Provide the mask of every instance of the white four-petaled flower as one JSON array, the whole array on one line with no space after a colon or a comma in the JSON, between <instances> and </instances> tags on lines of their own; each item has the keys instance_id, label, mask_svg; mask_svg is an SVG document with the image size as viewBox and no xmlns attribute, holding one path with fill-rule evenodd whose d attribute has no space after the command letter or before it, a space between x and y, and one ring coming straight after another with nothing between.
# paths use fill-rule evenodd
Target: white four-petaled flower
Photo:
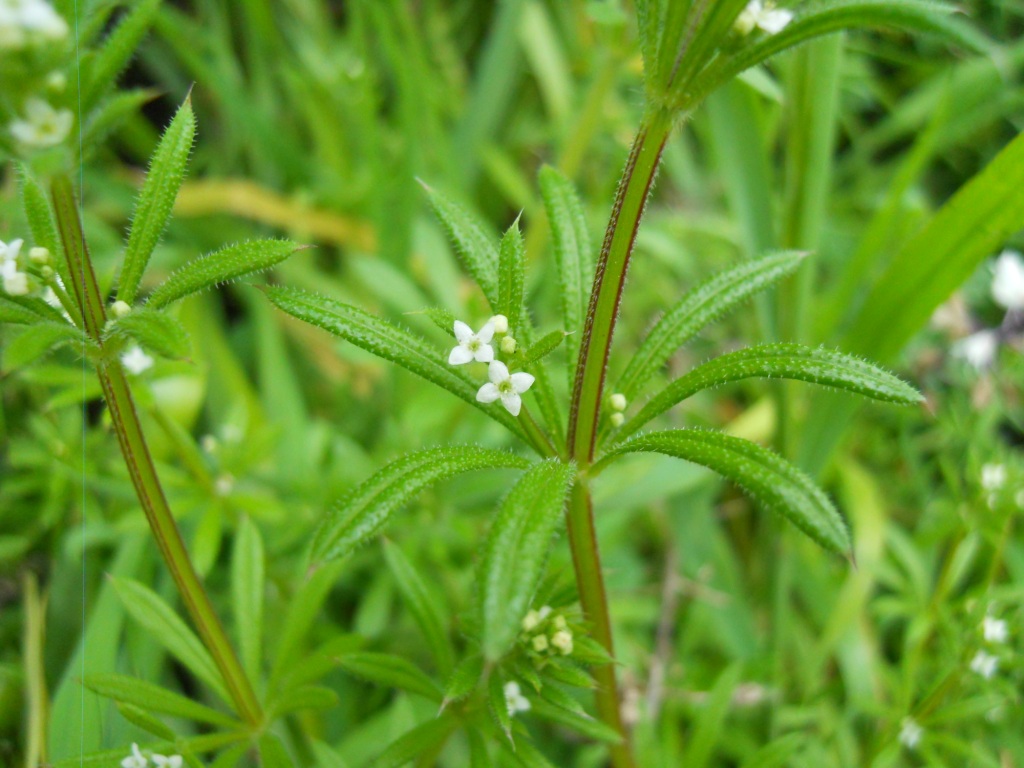
<instances>
[{"instance_id":1,"label":"white four-petaled flower","mask_svg":"<svg viewBox=\"0 0 1024 768\"><path fill-rule=\"evenodd\" d=\"M125 368L133 375L139 375L152 367L154 360L138 346L134 346L121 356L121 361Z\"/></svg>"},{"instance_id":2,"label":"white four-petaled flower","mask_svg":"<svg viewBox=\"0 0 1024 768\"><path fill-rule=\"evenodd\" d=\"M981 467L981 484L984 490L989 491L997 491L1003 486L1006 480L1006 473L1005 466L1001 464L991 463L987 463Z\"/></svg>"},{"instance_id":3,"label":"white four-petaled flower","mask_svg":"<svg viewBox=\"0 0 1024 768\"><path fill-rule=\"evenodd\" d=\"M16 140L27 147L44 148L59 144L68 136L73 122L73 116L70 110L66 109L55 110L46 100L32 97L25 101L25 119L16 119L11 122L9 131Z\"/></svg>"},{"instance_id":4,"label":"white four-petaled flower","mask_svg":"<svg viewBox=\"0 0 1024 768\"><path fill-rule=\"evenodd\" d=\"M970 662L970 669L985 679L989 679L993 677L997 670L998 666L998 658L984 651L978 651Z\"/></svg>"},{"instance_id":5,"label":"white four-petaled flower","mask_svg":"<svg viewBox=\"0 0 1024 768\"><path fill-rule=\"evenodd\" d=\"M0 0L0 48L19 49L37 41L54 40L62 39L68 34L69 28L65 20L44 0Z\"/></svg>"},{"instance_id":6,"label":"white four-petaled flower","mask_svg":"<svg viewBox=\"0 0 1024 768\"><path fill-rule=\"evenodd\" d=\"M26 295L29 291L28 275L18 269L18 257L24 240L16 239L7 244L0 240L0 277L3 283L3 290L10 295Z\"/></svg>"},{"instance_id":7,"label":"white four-petaled flower","mask_svg":"<svg viewBox=\"0 0 1024 768\"><path fill-rule=\"evenodd\" d=\"M146 757L141 752L137 744L133 743L131 748L132 750L132 754L121 761L122 768L146 768L148 762Z\"/></svg>"},{"instance_id":8,"label":"white four-petaled flower","mask_svg":"<svg viewBox=\"0 0 1024 768\"><path fill-rule=\"evenodd\" d=\"M989 616L985 616L983 622L983 635L986 642L997 644L1006 643L1008 636L1008 630L1006 621Z\"/></svg>"},{"instance_id":9,"label":"white four-petaled flower","mask_svg":"<svg viewBox=\"0 0 1024 768\"><path fill-rule=\"evenodd\" d=\"M468 325L460 321L455 321L453 326L455 337L459 343L450 353L448 361L450 365L460 365L474 361L490 363L494 358L494 350L490 343L493 338L495 330L493 321L489 321L475 334Z\"/></svg>"},{"instance_id":10,"label":"white four-petaled flower","mask_svg":"<svg viewBox=\"0 0 1024 768\"><path fill-rule=\"evenodd\" d=\"M183 761L182 755L174 755L166 756L158 754L152 754L152 760L156 768L181 768Z\"/></svg>"},{"instance_id":11,"label":"white four-petaled flower","mask_svg":"<svg viewBox=\"0 0 1024 768\"><path fill-rule=\"evenodd\" d=\"M999 335L994 329L984 329L957 341L952 348L953 355L961 358L977 370L988 368L994 361L999 342Z\"/></svg>"},{"instance_id":12,"label":"white four-petaled flower","mask_svg":"<svg viewBox=\"0 0 1024 768\"><path fill-rule=\"evenodd\" d=\"M477 393L477 401L484 403L490 403L499 399L508 412L515 416L519 415L522 403L520 395L528 390L535 381L535 377L528 373L522 372L511 374L505 364L497 360L492 360L489 365L488 376L490 381L482 386Z\"/></svg>"},{"instance_id":13,"label":"white four-petaled flower","mask_svg":"<svg viewBox=\"0 0 1024 768\"><path fill-rule=\"evenodd\" d=\"M1005 249L996 260L993 270L993 277L991 285L991 291L993 299L1007 310L1016 311L1024 310L1024 258L1020 253Z\"/></svg>"},{"instance_id":14,"label":"white four-petaled flower","mask_svg":"<svg viewBox=\"0 0 1024 768\"><path fill-rule=\"evenodd\" d=\"M756 27L769 34L773 35L782 31L793 20L793 13L785 9L775 9L773 3L759 0L751 0L737 18L734 27L742 35L747 35Z\"/></svg>"},{"instance_id":15,"label":"white four-petaled flower","mask_svg":"<svg viewBox=\"0 0 1024 768\"><path fill-rule=\"evenodd\" d=\"M899 735L899 740L902 745L911 750L915 749L919 743L925 730L911 717L905 717L901 724L901 729Z\"/></svg>"},{"instance_id":16,"label":"white four-petaled flower","mask_svg":"<svg viewBox=\"0 0 1024 768\"><path fill-rule=\"evenodd\" d=\"M520 687L516 681L510 681L505 684L503 689L508 710L510 717L520 712L530 711L531 707L530 701L521 693Z\"/></svg>"}]
</instances>

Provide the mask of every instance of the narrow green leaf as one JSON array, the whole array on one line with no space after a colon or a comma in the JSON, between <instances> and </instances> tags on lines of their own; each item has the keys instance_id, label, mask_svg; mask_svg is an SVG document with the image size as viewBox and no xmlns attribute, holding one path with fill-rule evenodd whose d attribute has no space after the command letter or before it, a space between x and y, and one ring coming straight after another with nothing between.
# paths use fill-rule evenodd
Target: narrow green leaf
<instances>
[{"instance_id":1,"label":"narrow green leaf","mask_svg":"<svg viewBox=\"0 0 1024 768\"><path fill-rule=\"evenodd\" d=\"M219 673L211 657L197 636L191 631L166 602L146 586L132 579L111 577L116 590L127 611L135 621L145 628L156 641L215 691L225 701L231 701L223 686Z\"/></svg>"},{"instance_id":2,"label":"narrow green leaf","mask_svg":"<svg viewBox=\"0 0 1024 768\"><path fill-rule=\"evenodd\" d=\"M204 723L230 728L238 726L239 722L228 715L176 693L142 679L116 674L97 674L86 676L83 681L84 686L100 695L153 712Z\"/></svg>"},{"instance_id":3,"label":"narrow green leaf","mask_svg":"<svg viewBox=\"0 0 1024 768\"><path fill-rule=\"evenodd\" d=\"M878 400L901 404L913 404L923 399L919 392L895 376L863 360L835 351L788 343L778 343L745 348L713 359L674 381L649 401L619 432L619 439L626 437L660 414L698 392L731 382L754 377L793 379L848 391Z\"/></svg>"},{"instance_id":4,"label":"narrow green leaf","mask_svg":"<svg viewBox=\"0 0 1024 768\"><path fill-rule=\"evenodd\" d=\"M190 98L186 98L163 135L155 151L135 208L119 282L117 298L131 305L134 301L142 278L154 249L167 226L179 189L184 178L195 134L195 120Z\"/></svg>"},{"instance_id":5,"label":"narrow green leaf","mask_svg":"<svg viewBox=\"0 0 1024 768\"><path fill-rule=\"evenodd\" d=\"M503 451L488 450L473 446L454 446L429 449L404 456L384 468L354 489L325 516L314 537L311 552L311 560L315 564L344 557L379 532L387 523L392 513L406 504L426 487L464 472L490 468L527 468L530 461Z\"/></svg>"},{"instance_id":6,"label":"narrow green leaf","mask_svg":"<svg viewBox=\"0 0 1024 768\"><path fill-rule=\"evenodd\" d=\"M616 730L600 721L587 715L554 704L542 697L537 697L531 700L531 709L538 717L561 724L586 736L605 743L614 744L621 742L621 737ZM543 692L548 692L548 688L544 687Z\"/></svg>"},{"instance_id":7,"label":"narrow green leaf","mask_svg":"<svg viewBox=\"0 0 1024 768\"><path fill-rule=\"evenodd\" d=\"M188 751L195 753L203 753L217 751L249 737L245 731L234 731L236 732L206 734L172 741L159 741L139 744L141 749L153 752L166 754L181 753ZM126 755L126 751L122 746L118 748L86 755L80 754L73 757L53 761L50 768L117 768ZM291 768L290 764L286 764L286 768Z\"/></svg>"},{"instance_id":8,"label":"narrow green leaf","mask_svg":"<svg viewBox=\"0 0 1024 768\"><path fill-rule=\"evenodd\" d=\"M261 645L263 629L264 565L264 548L258 527L247 517L243 517L238 527L233 551L231 585L235 632L238 640L240 659L250 680L259 680L261 667Z\"/></svg>"},{"instance_id":9,"label":"narrow green leaf","mask_svg":"<svg viewBox=\"0 0 1024 768\"><path fill-rule=\"evenodd\" d=\"M113 131L118 128L129 116L138 114L142 106L152 101L161 95L158 90L146 88L120 91L101 101L88 117L84 120L82 140L82 144L85 148L101 146Z\"/></svg>"},{"instance_id":10,"label":"narrow green leaf","mask_svg":"<svg viewBox=\"0 0 1024 768\"><path fill-rule=\"evenodd\" d=\"M568 659L556 657L549 660L544 669L544 675L559 682L572 687L589 689L594 687L594 681L590 674Z\"/></svg>"},{"instance_id":11,"label":"narrow green leaf","mask_svg":"<svg viewBox=\"0 0 1024 768\"><path fill-rule=\"evenodd\" d=\"M420 313L425 314L435 326L450 336L454 337L453 325L456 319L453 313L446 309L442 308L428 308L420 311ZM419 314L414 312L408 314Z\"/></svg>"},{"instance_id":12,"label":"narrow green leaf","mask_svg":"<svg viewBox=\"0 0 1024 768\"><path fill-rule=\"evenodd\" d=\"M289 240L268 240L249 241L232 245L189 262L171 275L153 291L147 301L147 306L158 309L187 296L250 274L264 271L283 261L296 251L298 246Z\"/></svg>"},{"instance_id":13,"label":"narrow green leaf","mask_svg":"<svg viewBox=\"0 0 1024 768\"><path fill-rule=\"evenodd\" d=\"M638 436L613 449L594 466L599 469L613 457L629 453L653 452L677 457L709 468L738 485L761 506L788 519L811 538L828 550L848 557L851 552L850 538L844 522L828 497L807 475L777 455L751 442L713 431L686 429L651 433Z\"/></svg>"},{"instance_id":14,"label":"narrow green leaf","mask_svg":"<svg viewBox=\"0 0 1024 768\"><path fill-rule=\"evenodd\" d=\"M371 763L373 768L400 768L418 757L437 751L447 740L459 723L455 718L443 715L420 724L397 739Z\"/></svg>"},{"instance_id":15,"label":"narrow green leaf","mask_svg":"<svg viewBox=\"0 0 1024 768\"><path fill-rule=\"evenodd\" d=\"M492 716L498 724L508 741L512 743L512 715L509 710L508 700L505 694L505 682L499 673L493 672L488 679L488 707Z\"/></svg>"},{"instance_id":16,"label":"narrow green leaf","mask_svg":"<svg viewBox=\"0 0 1024 768\"><path fill-rule=\"evenodd\" d=\"M586 312L589 288L593 277L593 258L590 240L582 205L572 182L551 166L543 166L539 173L540 188L552 234L555 258L558 271L559 285L565 331L577 334L581 333ZM577 336L567 340L567 354L571 363L569 372L570 382L575 373L572 367L578 354L579 342Z\"/></svg>"},{"instance_id":17,"label":"narrow green leaf","mask_svg":"<svg viewBox=\"0 0 1024 768\"><path fill-rule=\"evenodd\" d=\"M0 322L16 324L35 324L43 321L68 324L66 318L55 308L51 306L41 299L29 296L12 296L8 294L0 293Z\"/></svg>"},{"instance_id":18,"label":"narrow green leaf","mask_svg":"<svg viewBox=\"0 0 1024 768\"><path fill-rule=\"evenodd\" d=\"M328 593L341 571L341 564L336 563L327 565L311 573L290 598L288 608L282 622L271 675L270 687L274 686L286 672L290 672L306 658L301 647L313 623L319 615Z\"/></svg>"},{"instance_id":19,"label":"narrow green leaf","mask_svg":"<svg viewBox=\"0 0 1024 768\"><path fill-rule=\"evenodd\" d=\"M67 270L67 266L49 200L43 189L25 166L19 166L19 176L22 204L34 244L48 249L52 255L51 263L65 286L70 286L71 282Z\"/></svg>"},{"instance_id":20,"label":"narrow green leaf","mask_svg":"<svg viewBox=\"0 0 1024 768\"><path fill-rule=\"evenodd\" d=\"M444 699L442 703L442 709L452 702L461 700L470 694L476 687L483 673L483 660L481 656L475 654L462 659L450 674L445 687Z\"/></svg>"},{"instance_id":21,"label":"narrow green leaf","mask_svg":"<svg viewBox=\"0 0 1024 768\"><path fill-rule=\"evenodd\" d=\"M286 749L277 735L270 733L259 737L259 759L261 768L294 768L294 764Z\"/></svg>"},{"instance_id":22,"label":"narrow green leaf","mask_svg":"<svg viewBox=\"0 0 1024 768\"><path fill-rule=\"evenodd\" d=\"M499 306L498 274L499 254L485 228L465 209L438 191L424 185L426 191L434 210L455 246L456 252L463 266L480 287L492 308Z\"/></svg>"},{"instance_id":23,"label":"narrow green leaf","mask_svg":"<svg viewBox=\"0 0 1024 768\"><path fill-rule=\"evenodd\" d=\"M85 80L84 91L81 96L82 113L90 112L98 99L107 91L113 89L121 72L125 68L152 24L159 9L160 0L141 0L132 6L130 11L123 17L115 28L104 40L100 49L91 60Z\"/></svg>"},{"instance_id":24,"label":"narrow green leaf","mask_svg":"<svg viewBox=\"0 0 1024 768\"><path fill-rule=\"evenodd\" d=\"M527 440L526 435L516 419L502 409L488 407L476 400L479 383L471 380L465 372L447 363L447 350L439 350L431 346L421 338L353 306L293 288L275 287L265 289L270 301L287 313L340 337L382 358L397 364L456 395L501 423L522 439Z\"/></svg>"},{"instance_id":25,"label":"narrow green leaf","mask_svg":"<svg viewBox=\"0 0 1024 768\"><path fill-rule=\"evenodd\" d=\"M523 307L525 279L525 247L517 219L507 231L501 241L499 255L499 296L497 312L505 315L508 319L510 333L514 334L520 326L520 318Z\"/></svg>"},{"instance_id":26,"label":"narrow green leaf","mask_svg":"<svg viewBox=\"0 0 1024 768\"><path fill-rule=\"evenodd\" d=\"M739 682L742 666L737 663L726 669L719 677L709 694L707 703L698 716L684 756L681 763L696 768L702 768L708 764L722 735L722 730L728 717L733 694Z\"/></svg>"},{"instance_id":27,"label":"narrow green leaf","mask_svg":"<svg viewBox=\"0 0 1024 768\"><path fill-rule=\"evenodd\" d=\"M83 331L65 322L42 321L25 328L15 337L11 338L3 349L3 370L8 372L28 365L65 344L73 344L80 352L84 346L92 354L98 351L96 344L87 338Z\"/></svg>"},{"instance_id":28,"label":"narrow green leaf","mask_svg":"<svg viewBox=\"0 0 1024 768\"><path fill-rule=\"evenodd\" d=\"M571 334L561 331L554 331L547 334L529 347L525 353L524 365L529 366L538 362L559 347Z\"/></svg>"},{"instance_id":29,"label":"narrow green leaf","mask_svg":"<svg viewBox=\"0 0 1024 768\"><path fill-rule=\"evenodd\" d=\"M515 485L505 500L487 536L478 570L480 625L482 629L482 647L485 657L492 661L500 659L513 643L540 578L558 526L562 518L566 496L574 474L574 467L554 459L536 463Z\"/></svg>"},{"instance_id":30,"label":"narrow green leaf","mask_svg":"<svg viewBox=\"0 0 1024 768\"><path fill-rule=\"evenodd\" d=\"M339 666L353 675L376 684L397 688L416 694L437 702L442 701L442 693L440 688L434 681L411 662L402 657L382 653L366 652L360 652L343 655L339 659Z\"/></svg>"},{"instance_id":31,"label":"narrow green leaf","mask_svg":"<svg viewBox=\"0 0 1024 768\"><path fill-rule=\"evenodd\" d=\"M172 359L184 359L190 355L191 349L188 333L180 322L166 313L145 307L138 307L123 317L112 320L104 333L106 338L132 339L148 349L164 357Z\"/></svg>"},{"instance_id":32,"label":"narrow green leaf","mask_svg":"<svg viewBox=\"0 0 1024 768\"><path fill-rule=\"evenodd\" d=\"M321 710L330 709L337 706L339 702L338 694L332 689L321 686L308 685L289 689L272 700L269 706L275 717L279 717L287 713L300 710Z\"/></svg>"},{"instance_id":33,"label":"narrow green leaf","mask_svg":"<svg viewBox=\"0 0 1024 768\"><path fill-rule=\"evenodd\" d=\"M385 560L398 586L402 598L422 632L440 673L445 676L450 672L454 664L454 651L446 624L446 611L440 600L429 587L421 575L396 544L384 539Z\"/></svg>"},{"instance_id":34,"label":"narrow green leaf","mask_svg":"<svg viewBox=\"0 0 1024 768\"><path fill-rule=\"evenodd\" d=\"M684 345L710 323L733 309L749 297L796 270L805 255L799 252L788 251L771 254L742 263L738 266L716 275L688 293L663 316L643 341L612 390L623 394L632 401L649 380L668 360L677 349Z\"/></svg>"},{"instance_id":35,"label":"narrow green leaf","mask_svg":"<svg viewBox=\"0 0 1024 768\"><path fill-rule=\"evenodd\" d=\"M162 739L173 740L177 737L173 730L161 721L140 708L130 704L118 702L117 707L119 712L127 721L139 728Z\"/></svg>"}]
</instances>

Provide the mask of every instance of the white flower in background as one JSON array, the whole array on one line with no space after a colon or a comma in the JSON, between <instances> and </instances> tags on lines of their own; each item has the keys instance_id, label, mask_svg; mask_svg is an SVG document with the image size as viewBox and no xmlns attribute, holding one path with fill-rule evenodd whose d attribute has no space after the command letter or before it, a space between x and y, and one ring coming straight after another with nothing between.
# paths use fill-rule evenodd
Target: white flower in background
<instances>
[{"instance_id":1,"label":"white flower in background","mask_svg":"<svg viewBox=\"0 0 1024 768\"><path fill-rule=\"evenodd\" d=\"M0 240L0 272L6 275L10 269L17 270L17 259L23 244L23 239L16 239L7 244Z\"/></svg>"},{"instance_id":2,"label":"white flower in background","mask_svg":"<svg viewBox=\"0 0 1024 768\"><path fill-rule=\"evenodd\" d=\"M506 334L509 330L508 318L504 315L499 314L492 317L490 321L493 325L495 332L499 334Z\"/></svg>"},{"instance_id":3,"label":"white flower in background","mask_svg":"<svg viewBox=\"0 0 1024 768\"><path fill-rule=\"evenodd\" d=\"M141 752L137 744L133 742L132 747L132 753L129 757L125 758L121 761L122 768L146 768L148 762L146 758Z\"/></svg>"},{"instance_id":4,"label":"white flower in background","mask_svg":"<svg viewBox=\"0 0 1024 768\"><path fill-rule=\"evenodd\" d=\"M899 736L900 743L908 749L913 750L919 744L925 730L911 717L905 717L902 721Z\"/></svg>"},{"instance_id":5,"label":"white flower in background","mask_svg":"<svg viewBox=\"0 0 1024 768\"><path fill-rule=\"evenodd\" d=\"M478 332L474 333L468 325L460 321L455 321L453 327L455 337L459 343L450 353L448 361L450 365L460 365L474 361L481 362L491 362L494 358L494 351L490 344L495 332L493 320L486 323Z\"/></svg>"},{"instance_id":6,"label":"white flower in background","mask_svg":"<svg viewBox=\"0 0 1024 768\"><path fill-rule=\"evenodd\" d=\"M983 635L986 642L998 644L1005 643L1008 637L1008 629L1005 621L989 616L985 616L983 622Z\"/></svg>"},{"instance_id":7,"label":"white flower in background","mask_svg":"<svg viewBox=\"0 0 1024 768\"><path fill-rule=\"evenodd\" d=\"M551 645L555 647L563 655L570 655L573 650L573 635L568 629L562 629L554 634L551 639Z\"/></svg>"},{"instance_id":8,"label":"white flower in background","mask_svg":"<svg viewBox=\"0 0 1024 768\"><path fill-rule=\"evenodd\" d=\"M999 338L995 330L987 329L975 333L955 343L951 350L953 355L963 359L978 371L990 366L994 360L998 347Z\"/></svg>"},{"instance_id":9,"label":"white flower in background","mask_svg":"<svg viewBox=\"0 0 1024 768\"><path fill-rule=\"evenodd\" d=\"M18 269L18 257L24 240L17 239L7 243L0 242L0 276L2 280L4 292L12 296L26 295L29 291L28 275Z\"/></svg>"},{"instance_id":10,"label":"white flower in background","mask_svg":"<svg viewBox=\"0 0 1024 768\"><path fill-rule=\"evenodd\" d=\"M20 49L35 41L59 40L68 36L69 28L65 20L44 0L0 0L0 48Z\"/></svg>"},{"instance_id":11,"label":"white flower in background","mask_svg":"<svg viewBox=\"0 0 1024 768\"><path fill-rule=\"evenodd\" d=\"M12 296L20 296L27 295L30 291L27 274L22 272L14 272L3 275L3 288L6 293Z\"/></svg>"},{"instance_id":12,"label":"white flower in background","mask_svg":"<svg viewBox=\"0 0 1024 768\"><path fill-rule=\"evenodd\" d=\"M508 412L515 416L519 415L522 403L520 395L528 390L535 381L535 377L528 373L522 372L511 374L505 364L496 360L490 362L488 374L490 381L482 386L477 393L477 401L484 403L490 403L499 399Z\"/></svg>"},{"instance_id":13,"label":"white flower in background","mask_svg":"<svg viewBox=\"0 0 1024 768\"><path fill-rule=\"evenodd\" d=\"M996 260L993 270L993 277L991 287L991 293L994 300L1008 310L1015 311L1024 310L1024 258L1020 253L1005 249Z\"/></svg>"},{"instance_id":14,"label":"white flower in background","mask_svg":"<svg viewBox=\"0 0 1024 768\"><path fill-rule=\"evenodd\" d=\"M174 755L166 756L158 754L152 754L152 761L157 768L181 768L183 761L182 755Z\"/></svg>"},{"instance_id":15,"label":"white flower in background","mask_svg":"<svg viewBox=\"0 0 1024 768\"><path fill-rule=\"evenodd\" d=\"M756 27L769 34L773 35L782 31L793 20L793 13L788 10L774 8L774 4L770 2L763 3L759 0L751 0L735 21L734 26L737 32L742 35L748 35Z\"/></svg>"},{"instance_id":16,"label":"white flower in background","mask_svg":"<svg viewBox=\"0 0 1024 768\"><path fill-rule=\"evenodd\" d=\"M125 368L133 375L139 375L152 367L154 360L138 346L134 346L121 356L121 361Z\"/></svg>"},{"instance_id":17,"label":"white flower in background","mask_svg":"<svg viewBox=\"0 0 1024 768\"><path fill-rule=\"evenodd\" d=\"M1005 466L1001 464L988 463L982 466L981 473L981 484L984 490L989 491L997 491L1005 484L1006 478L1006 473Z\"/></svg>"},{"instance_id":18,"label":"white flower in background","mask_svg":"<svg viewBox=\"0 0 1024 768\"><path fill-rule=\"evenodd\" d=\"M977 674L986 679L992 678L996 672L998 667L998 658L984 651L978 651L970 663L970 669Z\"/></svg>"},{"instance_id":19,"label":"white flower in background","mask_svg":"<svg viewBox=\"0 0 1024 768\"><path fill-rule=\"evenodd\" d=\"M26 100L25 105L26 118L13 120L9 127L10 132L17 141L28 147L43 148L57 145L66 139L72 127L73 115L69 109L56 110L45 100L33 97Z\"/></svg>"},{"instance_id":20,"label":"white flower in background","mask_svg":"<svg viewBox=\"0 0 1024 768\"><path fill-rule=\"evenodd\" d=\"M503 689L508 710L510 716L514 716L519 712L529 711L531 707L529 700L521 693L520 687L516 681L510 681L505 684Z\"/></svg>"}]
</instances>

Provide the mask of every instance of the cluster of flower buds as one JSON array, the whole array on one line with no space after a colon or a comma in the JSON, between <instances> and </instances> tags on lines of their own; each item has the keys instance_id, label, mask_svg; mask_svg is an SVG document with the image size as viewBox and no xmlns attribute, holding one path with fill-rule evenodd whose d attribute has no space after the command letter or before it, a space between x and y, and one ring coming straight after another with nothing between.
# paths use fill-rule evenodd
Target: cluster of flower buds
<instances>
[{"instance_id":1,"label":"cluster of flower buds","mask_svg":"<svg viewBox=\"0 0 1024 768\"><path fill-rule=\"evenodd\" d=\"M570 656L573 651L573 634L564 615L557 613L553 613L551 606L544 606L538 610L530 610L522 620L523 640L529 650L538 655L555 655Z\"/></svg>"},{"instance_id":2,"label":"cluster of flower buds","mask_svg":"<svg viewBox=\"0 0 1024 768\"><path fill-rule=\"evenodd\" d=\"M497 347L506 356L514 354L517 348L516 340L509 332L508 318L501 314L493 316L477 333L463 321L454 321L453 331L458 343L450 352L448 362L452 365L460 365L472 362L487 363L489 381L480 387L476 397L479 402L491 403L499 400L505 409L514 416L518 416L522 406L521 396L533 385L535 377L525 372L511 373L505 363L497 359L493 344L496 336L501 337Z\"/></svg>"}]
</instances>

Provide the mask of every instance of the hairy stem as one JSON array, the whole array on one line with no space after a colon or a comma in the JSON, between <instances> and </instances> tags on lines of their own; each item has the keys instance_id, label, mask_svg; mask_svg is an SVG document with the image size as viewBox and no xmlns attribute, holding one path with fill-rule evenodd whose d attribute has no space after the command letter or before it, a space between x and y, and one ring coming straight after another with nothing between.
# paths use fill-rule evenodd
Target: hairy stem
<instances>
[{"instance_id":1,"label":"hairy stem","mask_svg":"<svg viewBox=\"0 0 1024 768\"><path fill-rule=\"evenodd\" d=\"M264 717L259 702L193 565L165 496L143 432L123 367L116 357L109 359L101 354L98 374L113 426L134 487L156 542L202 641L211 654L222 676L238 714L250 725L260 726ZM66 177L57 177L52 184L52 196L73 286L73 294L82 311L87 334L102 350L104 325L106 320L103 299L97 283L84 237L71 183Z\"/></svg>"}]
</instances>

